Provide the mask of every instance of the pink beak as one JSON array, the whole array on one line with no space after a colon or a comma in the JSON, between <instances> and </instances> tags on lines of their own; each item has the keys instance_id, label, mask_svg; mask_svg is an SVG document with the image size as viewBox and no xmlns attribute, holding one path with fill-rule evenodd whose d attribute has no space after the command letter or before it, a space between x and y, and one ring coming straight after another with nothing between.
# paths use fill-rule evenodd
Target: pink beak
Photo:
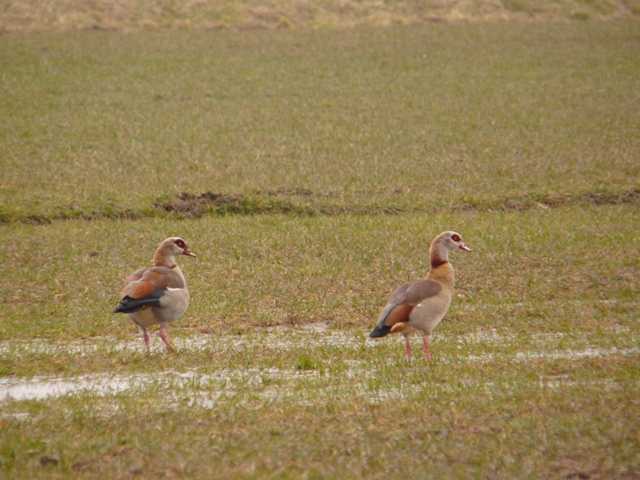
<instances>
[{"instance_id":1,"label":"pink beak","mask_svg":"<svg viewBox=\"0 0 640 480\"><path fill-rule=\"evenodd\" d=\"M468 247L467 247L465 243L461 242L459 248L464 251L469 252L471 252L471 249Z\"/></svg>"},{"instance_id":2,"label":"pink beak","mask_svg":"<svg viewBox=\"0 0 640 480\"><path fill-rule=\"evenodd\" d=\"M189 250L186 246L182 253L187 256L192 257L196 257L196 255Z\"/></svg>"}]
</instances>

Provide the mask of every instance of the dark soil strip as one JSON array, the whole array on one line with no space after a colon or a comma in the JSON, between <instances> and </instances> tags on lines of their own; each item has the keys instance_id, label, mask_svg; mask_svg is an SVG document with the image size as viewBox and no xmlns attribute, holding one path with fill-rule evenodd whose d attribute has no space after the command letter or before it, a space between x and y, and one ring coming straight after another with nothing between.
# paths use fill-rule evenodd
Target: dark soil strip
<instances>
[{"instance_id":1,"label":"dark soil strip","mask_svg":"<svg viewBox=\"0 0 640 480\"><path fill-rule=\"evenodd\" d=\"M538 208L549 209L572 205L616 205L638 203L640 199L640 189L633 189L616 193L549 194L544 196L525 196L517 198L507 198L491 202L463 203L411 209L379 206L379 205L351 207L326 205L312 206L297 205L285 198L295 196L328 198L334 195L327 193L319 193L301 189L282 190L262 192L256 196L236 195L208 192L197 195L185 192L178 195L172 200L155 202L153 207L139 211L109 209L108 211L83 211L82 209L64 210L57 214L44 216L36 215L10 215L0 216L0 223L5 224L18 223L45 224L63 220L78 219L86 220L103 219L137 219L161 216L169 216L179 218L199 218L204 216L241 215L253 215L267 213L278 213L309 216L350 214L363 215L383 215L407 213L428 213L470 211L499 212L514 211L524 211Z\"/></svg>"},{"instance_id":2,"label":"dark soil strip","mask_svg":"<svg viewBox=\"0 0 640 480\"><path fill-rule=\"evenodd\" d=\"M325 215L358 214L369 215L411 213L435 213L441 211L522 211L538 208L547 209L576 204L613 205L632 203L640 201L640 188L615 194L589 193L574 195L553 194L541 197L523 197L516 199L506 198L501 201L471 204L456 204L449 206L426 208L406 209L378 206L350 207L346 206L321 206L315 207L297 206L290 202L268 198L253 198L240 195L229 195L207 192L198 196L187 193L180 193L175 200L155 203L155 207L170 213L177 214L187 217L197 218L207 214L253 214L277 212L282 213L293 213L309 215ZM282 190L266 193L271 197L290 196L327 197L331 194L320 194L305 190Z\"/></svg>"}]
</instances>

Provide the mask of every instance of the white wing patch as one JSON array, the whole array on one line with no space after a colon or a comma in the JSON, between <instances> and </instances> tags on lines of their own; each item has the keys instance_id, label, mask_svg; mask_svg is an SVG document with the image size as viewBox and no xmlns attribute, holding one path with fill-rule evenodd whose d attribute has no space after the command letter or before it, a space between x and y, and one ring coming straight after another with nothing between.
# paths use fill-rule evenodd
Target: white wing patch
<instances>
[{"instance_id":1,"label":"white wing patch","mask_svg":"<svg viewBox=\"0 0 640 480\"><path fill-rule=\"evenodd\" d=\"M167 291L179 291L184 290L183 288L167 288Z\"/></svg>"}]
</instances>

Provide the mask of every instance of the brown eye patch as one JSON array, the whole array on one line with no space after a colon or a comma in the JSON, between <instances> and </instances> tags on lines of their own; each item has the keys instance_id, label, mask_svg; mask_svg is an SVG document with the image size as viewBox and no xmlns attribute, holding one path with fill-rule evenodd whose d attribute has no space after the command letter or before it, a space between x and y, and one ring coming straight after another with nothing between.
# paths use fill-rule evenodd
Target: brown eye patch
<instances>
[{"instance_id":1,"label":"brown eye patch","mask_svg":"<svg viewBox=\"0 0 640 480\"><path fill-rule=\"evenodd\" d=\"M451 237L454 242L460 242L461 238L459 235L455 234L453 235L451 236L453 237Z\"/></svg>"},{"instance_id":2,"label":"brown eye patch","mask_svg":"<svg viewBox=\"0 0 640 480\"><path fill-rule=\"evenodd\" d=\"M184 241L180 240L176 240L175 243L179 248L185 248L186 245L185 245Z\"/></svg>"}]
</instances>

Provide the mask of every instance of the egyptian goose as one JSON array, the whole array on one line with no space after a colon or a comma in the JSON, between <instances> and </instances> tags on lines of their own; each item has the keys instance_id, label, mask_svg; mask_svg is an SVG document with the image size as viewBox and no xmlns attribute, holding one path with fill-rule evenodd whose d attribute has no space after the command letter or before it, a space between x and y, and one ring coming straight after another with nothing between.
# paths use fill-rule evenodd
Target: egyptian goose
<instances>
[{"instance_id":1,"label":"egyptian goose","mask_svg":"<svg viewBox=\"0 0 640 480\"><path fill-rule=\"evenodd\" d=\"M412 351L409 337L411 333L419 331L423 333L424 349L426 360L430 361L429 344L429 338L432 331L444 317L450 305L454 286L454 271L448 259L449 251L456 249L460 249L467 252L471 251L466 245L458 233L451 231L447 231L437 236L432 242L430 248L430 256L431 268L424 280L410 282L398 288L393 294L378 318L378 326L368 335L372 338L383 337L391 333L402 333L405 337L406 349L409 363L412 363Z\"/></svg>"},{"instance_id":2,"label":"egyptian goose","mask_svg":"<svg viewBox=\"0 0 640 480\"><path fill-rule=\"evenodd\" d=\"M186 310L190 299L184 275L174 258L178 255L185 255L191 257L197 257L189 249L183 239L178 237L170 237L162 242L157 249L153 257L154 264L153 268L137 270L126 279L119 304L112 313L127 313L133 322L141 328L147 351L150 351L149 340L146 328L156 324L160 325L159 335L170 351L174 349L167 338L165 330L168 324L180 318Z\"/></svg>"}]
</instances>

